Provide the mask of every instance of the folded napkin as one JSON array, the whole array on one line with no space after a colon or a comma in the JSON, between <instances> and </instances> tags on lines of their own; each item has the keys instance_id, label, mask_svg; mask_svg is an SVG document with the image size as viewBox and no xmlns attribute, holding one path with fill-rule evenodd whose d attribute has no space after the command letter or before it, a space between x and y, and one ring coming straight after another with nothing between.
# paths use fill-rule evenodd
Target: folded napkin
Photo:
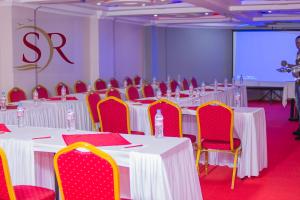
<instances>
[{"instance_id":1,"label":"folded napkin","mask_svg":"<svg viewBox=\"0 0 300 200\"><path fill-rule=\"evenodd\" d=\"M17 105L7 105L6 107L8 110L13 109L17 109Z\"/></svg>"},{"instance_id":2,"label":"folded napkin","mask_svg":"<svg viewBox=\"0 0 300 200\"><path fill-rule=\"evenodd\" d=\"M136 102L144 104L150 104L156 101L156 100L147 99L141 100L137 100L139 99L133 101Z\"/></svg>"},{"instance_id":3,"label":"folded napkin","mask_svg":"<svg viewBox=\"0 0 300 200\"><path fill-rule=\"evenodd\" d=\"M48 98L47 100L54 101L59 101L63 99L60 97L50 97L52 98ZM79 100L75 97L66 97L66 100Z\"/></svg>"},{"instance_id":4,"label":"folded napkin","mask_svg":"<svg viewBox=\"0 0 300 200\"><path fill-rule=\"evenodd\" d=\"M116 133L110 133L108 134L82 134L66 135L62 135L63 138L66 144L69 145L78 142L86 142L91 144L95 146L112 146L123 145L127 145L131 144L130 142L123 138L120 134Z\"/></svg>"},{"instance_id":5,"label":"folded napkin","mask_svg":"<svg viewBox=\"0 0 300 200\"><path fill-rule=\"evenodd\" d=\"M11 132L6 126L5 124L0 124L0 133L3 132Z\"/></svg>"}]
</instances>

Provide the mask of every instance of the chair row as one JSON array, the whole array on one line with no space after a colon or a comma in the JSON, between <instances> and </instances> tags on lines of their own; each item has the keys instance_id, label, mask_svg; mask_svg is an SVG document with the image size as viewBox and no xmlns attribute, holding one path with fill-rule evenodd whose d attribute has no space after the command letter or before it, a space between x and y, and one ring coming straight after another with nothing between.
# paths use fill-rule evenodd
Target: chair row
<instances>
[{"instance_id":1,"label":"chair row","mask_svg":"<svg viewBox=\"0 0 300 200\"><path fill-rule=\"evenodd\" d=\"M236 177L237 158L241 151L241 140L233 137L233 110L228 106L218 101L214 101L206 103L196 108L196 114L198 126L198 133L194 134L183 133L182 128L182 112L180 107L176 104L165 99L161 99L152 103L148 107L148 115L151 127L151 134L155 136L155 116L158 110L160 110L163 116L163 130L164 136L171 137L184 137L189 138L194 145L197 151L196 162L196 166L199 173L199 167L198 165L201 153L205 153L205 171L207 174L208 164L208 152L212 152L215 151L229 153L234 155L234 163L233 168L231 188L234 189L235 175ZM141 133L131 131L130 124L130 114L128 105L120 99L113 97L108 97L102 101L97 93L90 93L86 99L90 116L92 120L95 131L98 123L99 130L103 132L128 133ZM198 135L198 140L196 141L196 135Z\"/></svg>"}]
</instances>

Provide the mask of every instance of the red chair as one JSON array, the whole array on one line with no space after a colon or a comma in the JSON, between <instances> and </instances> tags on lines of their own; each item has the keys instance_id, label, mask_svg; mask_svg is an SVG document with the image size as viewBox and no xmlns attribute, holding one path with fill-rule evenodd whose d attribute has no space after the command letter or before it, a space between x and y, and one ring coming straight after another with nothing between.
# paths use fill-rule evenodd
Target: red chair
<instances>
[{"instance_id":1,"label":"red chair","mask_svg":"<svg viewBox=\"0 0 300 200\"><path fill-rule=\"evenodd\" d=\"M93 199L100 200L120 200L120 177L118 167L116 163L111 156L92 145L84 142L77 142L62 149L54 155L54 167L60 192L62 199L71 200L89 200ZM79 148L85 150L80 152Z\"/></svg>"},{"instance_id":2,"label":"red chair","mask_svg":"<svg viewBox=\"0 0 300 200\"><path fill-rule=\"evenodd\" d=\"M126 83L127 81L127 86L133 85L133 82L131 78L127 77L125 79Z\"/></svg>"},{"instance_id":3,"label":"red chair","mask_svg":"<svg viewBox=\"0 0 300 200\"><path fill-rule=\"evenodd\" d=\"M195 135L187 134L183 134L182 131L182 113L180 107L172 102L165 99L161 99L149 105L148 110L148 114L151 127L151 134L155 136L155 116L158 109L160 109L162 114L164 118L163 123L163 130L164 136L171 137L185 137L190 138L192 143L196 143L196 137Z\"/></svg>"},{"instance_id":4,"label":"red chair","mask_svg":"<svg viewBox=\"0 0 300 200\"><path fill-rule=\"evenodd\" d=\"M8 101L11 102L17 102L28 99L26 97L26 96L25 92L21 89L17 87L15 87L11 89L8 93Z\"/></svg>"},{"instance_id":5,"label":"red chair","mask_svg":"<svg viewBox=\"0 0 300 200\"><path fill-rule=\"evenodd\" d=\"M45 98L45 99L49 98L49 93L47 89L43 86L39 84L40 85L38 85L34 88L33 88L32 92L33 94L34 90L36 90L38 94L38 98L40 99L41 98Z\"/></svg>"},{"instance_id":6,"label":"red chair","mask_svg":"<svg viewBox=\"0 0 300 200\"><path fill-rule=\"evenodd\" d=\"M5 153L1 147L0 150L0 199L3 200L51 200L55 200L55 192L49 189L35 186L25 185L21 185L13 186L11 180L8 163Z\"/></svg>"},{"instance_id":7,"label":"red chair","mask_svg":"<svg viewBox=\"0 0 300 200\"><path fill-rule=\"evenodd\" d=\"M236 173L236 169L238 156L241 151L241 141L237 138L233 138L233 110L226 105L218 101L212 101L202 105L197 108L196 113L197 120L198 126L198 142L197 149L196 166L199 170L199 162L201 153L204 152L205 154L205 168L206 174L208 167L208 152L222 152L229 153L234 155L234 161L232 177L231 189L234 189L234 185Z\"/></svg>"},{"instance_id":8,"label":"red chair","mask_svg":"<svg viewBox=\"0 0 300 200\"><path fill-rule=\"evenodd\" d=\"M77 81L76 82L74 86L74 89L75 93L83 93L87 92L87 86L85 82L79 80Z\"/></svg>"},{"instance_id":9,"label":"red chair","mask_svg":"<svg viewBox=\"0 0 300 200\"><path fill-rule=\"evenodd\" d=\"M148 97L155 97L154 91L151 85L149 84L145 85L143 85L142 89L142 93L145 98Z\"/></svg>"},{"instance_id":10,"label":"red chair","mask_svg":"<svg viewBox=\"0 0 300 200\"><path fill-rule=\"evenodd\" d=\"M197 88L198 86L197 81L194 77L191 79L191 83L193 87L193 88Z\"/></svg>"},{"instance_id":11,"label":"red chair","mask_svg":"<svg viewBox=\"0 0 300 200\"><path fill-rule=\"evenodd\" d=\"M138 89L134 86L130 85L132 86L128 86L126 89L126 96L127 100L133 101L140 98Z\"/></svg>"},{"instance_id":12,"label":"red chair","mask_svg":"<svg viewBox=\"0 0 300 200\"><path fill-rule=\"evenodd\" d=\"M111 87L118 88L119 88L119 82L114 78L113 77L110 81Z\"/></svg>"},{"instance_id":13,"label":"red chair","mask_svg":"<svg viewBox=\"0 0 300 200\"><path fill-rule=\"evenodd\" d=\"M134 77L134 85L141 85L141 77L137 75Z\"/></svg>"},{"instance_id":14,"label":"red chair","mask_svg":"<svg viewBox=\"0 0 300 200\"><path fill-rule=\"evenodd\" d=\"M130 127L130 124L129 109L127 104L121 100L112 96L100 101L97 105L98 114L100 123L100 130L103 132L124 133L134 134L138 134L143 135L144 133L136 131L132 131Z\"/></svg>"},{"instance_id":15,"label":"red chair","mask_svg":"<svg viewBox=\"0 0 300 200\"><path fill-rule=\"evenodd\" d=\"M112 87L108 89L106 93L106 97L111 97L111 96L121 99L121 95L118 89Z\"/></svg>"},{"instance_id":16,"label":"red chair","mask_svg":"<svg viewBox=\"0 0 300 200\"><path fill-rule=\"evenodd\" d=\"M177 87L179 87L179 85L177 81L175 80L171 80L170 84L171 92L175 92Z\"/></svg>"},{"instance_id":17,"label":"red chair","mask_svg":"<svg viewBox=\"0 0 300 200\"><path fill-rule=\"evenodd\" d=\"M56 92L58 96L61 96L61 90L63 86L66 88L66 93L67 95L70 94L69 88L65 83L61 82L59 82L56 87Z\"/></svg>"},{"instance_id":18,"label":"red chair","mask_svg":"<svg viewBox=\"0 0 300 200\"><path fill-rule=\"evenodd\" d=\"M182 84L183 91L184 90L189 90L189 84L187 80L185 79L183 79Z\"/></svg>"},{"instance_id":19,"label":"red chair","mask_svg":"<svg viewBox=\"0 0 300 200\"><path fill-rule=\"evenodd\" d=\"M160 90L163 96L164 95L167 93L167 87L166 83L162 82L160 82L159 85Z\"/></svg>"},{"instance_id":20,"label":"red chair","mask_svg":"<svg viewBox=\"0 0 300 200\"><path fill-rule=\"evenodd\" d=\"M95 90L100 90L107 89L107 86L105 81L101 79L97 79L94 83L94 86Z\"/></svg>"},{"instance_id":21,"label":"red chair","mask_svg":"<svg viewBox=\"0 0 300 200\"><path fill-rule=\"evenodd\" d=\"M97 106L98 102L100 102L101 98L99 94L95 93L91 92L93 93L89 93L86 97L86 101L88 109L93 126L93 130L98 131L97 124L99 124L99 119L98 115Z\"/></svg>"}]
</instances>

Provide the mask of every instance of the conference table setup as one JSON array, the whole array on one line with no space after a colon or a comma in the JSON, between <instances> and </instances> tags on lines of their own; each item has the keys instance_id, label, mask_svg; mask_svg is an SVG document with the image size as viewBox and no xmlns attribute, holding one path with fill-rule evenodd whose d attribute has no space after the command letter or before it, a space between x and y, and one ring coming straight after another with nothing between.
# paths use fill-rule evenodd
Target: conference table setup
<instances>
[{"instance_id":1,"label":"conference table setup","mask_svg":"<svg viewBox=\"0 0 300 200\"><path fill-rule=\"evenodd\" d=\"M128 106L129 124L132 130L142 132L144 135L129 134L125 132L104 131L100 120L100 130L93 130L93 123L97 123L91 117L91 112L88 107L87 95L92 92L97 94L101 100L107 99L106 94L106 89L96 91L68 94L64 100L59 96L46 99L42 98L37 100L23 100L0 112L0 145L4 150L7 156L13 184L28 184L47 188L56 191L57 199L59 197L55 181L55 174L53 164L53 157L59 150L71 144L82 141L91 143L114 159L119 169L120 175L120 197L130 199L159 199L163 200L176 199L184 199L199 200L203 199L197 168L195 164L196 157L195 146L189 138L169 137L163 137L159 138L152 135L149 113L149 105L165 99L179 106L182 114L182 132L191 134L199 138L196 114L197 107L208 102L215 101L222 102L232 108L234 117L233 126L234 136L241 140L241 151L237 166L237 174L239 178L258 176L262 170L268 167L266 127L265 113L263 108L248 107L246 86L242 85L229 86L219 85L217 89L213 86L205 86L205 90L196 94L188 90L180 90L180 97L173 93L171 97L162 96L145 97L128 101L125 88L119 90L122 95L120 101ZM224 153L209 152L209 164L233 167L233 157ZM74 116L74 127L69 126L68 115L71 111ZM19 114L19 107L23 108L22 123L20 123ZM204 156L201 156L200 163L205 163ZM138 88L139 96L142 97L142 90ZM199 87L193 91L204 90ZM3 126L8 129L3 131Z\"/></svg>"}]
</instances>

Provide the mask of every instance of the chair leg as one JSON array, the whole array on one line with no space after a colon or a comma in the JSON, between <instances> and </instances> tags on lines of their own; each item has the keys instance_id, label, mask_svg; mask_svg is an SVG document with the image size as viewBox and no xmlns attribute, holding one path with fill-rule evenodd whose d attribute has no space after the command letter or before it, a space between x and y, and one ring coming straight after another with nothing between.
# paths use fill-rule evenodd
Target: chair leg
<instances>
[{"instance_id":1,"label":"chair leg","mask_svg":"<svg viewBox=\"0 0 300 200\"><path fill-rule=\"evenodd\" d=\"M208 151L205 151L205 173L207 176L208 172Z\"/></svg>"},{"instance_id":2,"label":"chair leg","mask_svg":"<svg viewBox=\"0 0 300 200\"><path fill-rule=\"evenodd\" d=\"M236 171L237 166L237 162L239 151L240 150L236 150L234 156L234 163L233 167L232 178L231 188L233 191L235 183L236 172L237 170Z\"/></svg>"},{"instance_id":3,"label":"chair leg","mask_svg":"<svg viewBox=\"0 0 300 200\"><path fill-rule=\"evenodd\" d=\"M198 174L199 175L200 175L199 164L200 157L201 153L201 150L199 149L197 150L196 161L196 167Z\"/></svg>"}]
</instances>

